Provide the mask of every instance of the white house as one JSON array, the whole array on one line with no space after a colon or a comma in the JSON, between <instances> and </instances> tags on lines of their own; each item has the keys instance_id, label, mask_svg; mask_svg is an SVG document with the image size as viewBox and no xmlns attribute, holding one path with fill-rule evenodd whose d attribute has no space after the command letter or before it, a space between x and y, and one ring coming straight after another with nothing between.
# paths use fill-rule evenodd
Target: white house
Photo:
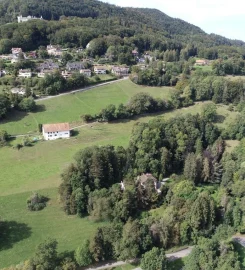
<instances>
[{"instance_id":1,"label":"white house","mask_svg":"<svg viewBox=\"0 0 245 270\"><path fill-rule=\"evenodd\" d=\"M70 136L70 128L69 123L59 123L55 124L44 124L42 128L42 130L43 136L45 140L53 140L61 138L69 138Z\"/></svg>"},{"instance_id":2,"label":"white house","mask_svg":"<svg viewBox=\"0 0 245 270\"><path fill-rule=\"evenodd\" d=\"M88 77L91 77L91 70L89 69L81 69L80 72L80 74L83 74Z\"/></svg>"},{"instance_id":3,"label":"white house","mask_svg":"<svg viewBox=\"0 0 245 270\"><path fill-rule=\"evenodd\" d=\"M60 56L62 55L62 51L59 45L48 45L47 48L47 53L52 56Z\"/></svg>"},{"instance_id":4,"label":"white house","mask_svg":"<svg viewBox=\"0 0 245 270\"><path fill-rule=\"evenodd\" d=\"M21 52L22 54L22 48L12 48L11 51L13 55L18 56Z\"/></svg>"},{"instance_id":5,"label":"white house","mask_svg":"<svg viewBox=\"0 0 245 270\"><path fill-rule=\"evenodd\" d=\"M43 19L42 16L39 18L38 18L34 16L30 16L30 15L26 17L24 17L21 15L19 16L17 16L18 23L27 22L27 21L36 19L41 20Z\"/></svg>"},{"instance_id":6,"label":"white house","mask_svg":"<svg viewBox=\"0 0 245 270\"><path fill-rule=\"evenodd\" d=\"M62 71L61 74L63 78L67 79L71 77L73 73L66 70L64 71Z\"/></svg>"},{"instance_id":7,"label":"white house","mask_svg":"<svg viewBox=\"0 0 245 270\"><path fill-rule=\"evenodd\" d=\"M112 74L115 74L117 76L127 76L129 71L129 67L124 67L116 66L111 68L113 69L111 70Z\"/></svg>"},{"instance_id":8,"label":"white house","mask_svg":"<svg viewBox=\"0 0 245 270\"><path fill-rule=\"evenodd\" d=\"M21 69L20 68L18 77L29 78L33 77L32 76L32 74L31 69Z\"/></svg>"},{"instance_id":9,"label":"white house","mask_svg":"<svg viewBox=\"0 0 245 270\"><path fill-rule=\"evenodd\" d=\"M95 66L94 68L94 72L97 74L106 74L107 68L104 66Z\"/></svg>"},{"instance_id":10,"label":"white house","mask_svg":"<svg viewBox=\"0 0 245 270\"><path fill-rule=\"evenodd\" d=\"M42 78L43 78L47 75L51 75L54 71L55 70L49 70L43 69L45 70L41 70L41 71L37 73L37 77Z\"/></svg>"}]
</instances>

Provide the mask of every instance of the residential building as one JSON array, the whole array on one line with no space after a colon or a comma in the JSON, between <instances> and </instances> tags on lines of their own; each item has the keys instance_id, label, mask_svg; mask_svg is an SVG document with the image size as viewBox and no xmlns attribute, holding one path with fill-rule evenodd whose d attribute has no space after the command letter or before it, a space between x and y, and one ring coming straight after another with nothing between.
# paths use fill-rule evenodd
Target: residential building
<instances>
[{"instance_id":1,"label":"residential building","mask_svg":"<svg viewBox=\"0 0 245 270\"><path fill-rule=\"evenodd\" d=\"M26 17L24 17L21 15L19 16L17 16L18 23L26 22L30 20L36 20L34 19L41 20L43 19L42 16L39 18L34 16L30 16L30 15Z\"/></svg>"},{"instance_id":2,"label":"residential building","mask_svg":"<svg viewBox=\"0 0 245 270\"><path fill-rule=\"evenodd\" d=\"M198 66L204 66L209 64L209 61L205 59L200 59L196 60L196 61L195 65Z\"/></svg>"},{"instance_id":3,"label":"residential building","mask_svg":"<svg viewBox=\"0 0 245 270\"><path fill-rule=\"evenodd\" d=\"M47 75L51 75L54 71L54 70L43 69L45 70L41 70L41 71L37 73L37 76L40 78L44 78L46 74Z\"/></svg>"},{"instance_id":4,"label":"residential building","mask_svg":"<svg viewBox=\"0 0 245 270\"><path fill-rule=\"evenodd\" d=\"M129 71L129 67L124 67L116 66L111 68L113 69L111 70L112 74L116 75L117 76L127 76Z\"/></svg>"},{"instance_id":5,"label":"residential building","mask_svg":"<svg viewBox=\"0 0 245 270\"><path fill-rule=\"evenodd\" d=\"M70 128L69 123L57 123L55 124L44 124L42 128L42 133L45 140L53 140L63 138L69 138L70 136Z\"/></svg>"},{"instance_id":6,"label":"residential building","mask_svg":"<svg viewBox=\"0 0 245 270\"><path fill-rule=\"evenodd\" d=\"M71 77L73 73L72 72L68 72L67 70L63 71L62 71L61 75L66 79Z\"/></svg>"},{"instance_id":7,"label":"residential building","mask_svg":"<svg viewBox=\"0 0 245 270\"><path fill-rule=\"evenodd\" d=\"M91 70L89 69L81 69L80 72L80 74L83 74L88 77L91 77Z\"/></svg>"},{"instance_id":8,"label":"residential building","mask_svg":"<svg viewBox=\"0 0 245 270\"><path fill-rule=\"evenodd\" d=\"M146 184L146 183L151 181L152 182L154 183L155 190L159 193L161 193L161 190L160 189L162 184L161 183L161 182L156 179L152 174L148 173L144 174L141 174L143 175L137 177L137 181L145 188L147 187Z\"/></svg>"},{"instance_id":9,"label":"residential building","mask_svg":"<svg viewBox=\"0 0 245 270\"><path fill-rule=\"evenodd\" d=\"M104 66L94 66L94 72L97 74L106 74L107 68Z\"/></svg>"},{"instance_id":10,"label":"residential building","mask_svg":"<svg viewBox=\"0 0 245 270\"><path fill-rule=\"evenodd\" d=\"M13 94L25 95L25 89L23 88L13 88L9 91Z\"/></svg>"},{"instance_id":11,"label":"residential building","mask_svg":"<svg viewBox=\"0 0 245 270\"><path fill-rule=\"evenodd\" d=\"M22 54L22 48L12 48L11 51L14 56L18 56L21 52Z\"/></svg>"},{"instance_id":12,"label":"residential building","mask_svg":"<svg viewBox=\"0 0 245 270\"><path fill-rule=\"evenodd\" d=\"M47 70L52 70L59 69L59 67L58 63L56 63L51 60L48 60L44 62L39 65L39 69L40 71Z\"/></svg>"},{"instance_id":13,"label":"residential building","mask_svg":"<svg viewBox=\"0 0 245 270\"><path fill-rule=\"evenodd\" d=\"M132 52L133 56L137 57L139 54L137 50L133 50Z\"/></svg>"},{"instance_id":14,"label":"residential building","mask_svg":"<svg viewBox=\"0 0 245 270\"><path fill-rule=\"evenodd\" d=\"M84 63L80 61L76 61L78 62L68 62L66 65L66 69L69 71L78 71L82 69L85 69Z\"/></svg>"},{"instance_id":15,"label":"residential building","mask_svg":"<svg viewBox=\"0 0 245 270\"><path fill-rule=\"evenodd\" d=\"M18 77L29 78L33 77L32 76L32 74L31 69L21 69L20 68Z\"/></svg>"},{"instance_id":16,"label":"residential building","mask_svg":"<svg viewBox=\"0 0 245 270\"><path fill-rule=\"evenodd\" d=\"M48 45L47 47L47 51L49 55L58 57L62 55L62 51L59 45Z\"/></svg>"},{"instance_id":17,"label":"residential building","mask_svg":"<svg viewBox=\"0 0 245 270\"><path fill-rule=\"evenodd\" d=\"M35 58L33 59L37 58L37 54L36 51L30 51L28 54L29 59L30 58Z\"/></svg>"}]
</instances>

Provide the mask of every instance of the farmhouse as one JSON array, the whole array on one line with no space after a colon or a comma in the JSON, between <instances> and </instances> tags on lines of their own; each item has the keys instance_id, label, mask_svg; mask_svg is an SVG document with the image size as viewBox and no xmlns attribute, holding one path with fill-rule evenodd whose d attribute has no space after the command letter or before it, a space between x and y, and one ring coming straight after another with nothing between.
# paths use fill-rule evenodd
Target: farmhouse
<instances>
[{"instance_id":1,"label":"farmhouse","mask_svg":"<svg viewBox=\"0 0 245 270\"><path fill-rule=\"evenodd\" d=\"M89 69L81 69L80 72L80 74L83 74L88 77L91 77L91 70Z\"/></svg>"},{"instance_id":2,"label":"farmhouse","mask_svg":"<svg viewBox=\"0 0 245 270\"><path fill-rule=\"evenodd\" d=\"M33 77L32 76L32 74L31 69L21 69L20 68L18 77L29 78Z\"/></svg>"},{"instance_id":3,"label":"farmhouse","mask_svg":"<svg viewBox=\"0 0 245 270\"><path fill-rule=\"evenodd\" d=\"M125 67L115 66L116 67L112 67L112 73L116 75L117 76L127 76L129 71L129 67Z\"/></svg>"},{"instance_id":4,"label":"farmhouse","mask_svg":"<svg viewBox=\"0 0 245 270\"><path fill-rule=\"evenodd\" d=\"M95 66L94 68L94 72L97 74L106 74L107 68L104 66Z\"/></svg>"},{"instance_id":5,"label":"farmhouse","mask_svg":"<svg viewBox=\"0 0 245 270\"><path fill-rule=\"evenodd\" d=\"M70 136L70 128L69 123L59 123L55 124L44 124L42 128L42 130L43 136L45 140L53 140L61 138L69 138Z\"/></svg>"}]
</instances>

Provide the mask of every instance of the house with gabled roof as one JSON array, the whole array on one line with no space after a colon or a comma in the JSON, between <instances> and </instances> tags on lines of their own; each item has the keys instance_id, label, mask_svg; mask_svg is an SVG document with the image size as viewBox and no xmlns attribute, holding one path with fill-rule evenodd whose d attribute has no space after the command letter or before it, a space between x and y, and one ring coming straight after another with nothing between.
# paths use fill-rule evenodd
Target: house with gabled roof
<instances>
[{"instance_id":1,"label":"house with gabled roof","mask_svg":"<svg viewBox=\"0 0 245 270\"><path fill-rule=\"evenodd\" d=\"M42 127L42 133L45 140L53 140L63 138L69 138L70 136L70 127L69 123L57 123L55 124L44 124Z\"/></svg>"}]
</instances>

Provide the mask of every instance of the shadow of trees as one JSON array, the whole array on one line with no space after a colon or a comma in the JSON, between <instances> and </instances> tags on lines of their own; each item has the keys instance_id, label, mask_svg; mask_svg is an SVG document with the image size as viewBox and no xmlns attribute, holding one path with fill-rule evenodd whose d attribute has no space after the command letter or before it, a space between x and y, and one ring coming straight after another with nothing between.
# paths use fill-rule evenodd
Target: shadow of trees
<instances>
[{"instance_id":1,"label":"shadow of trees","mask_svg":"<svg viewBox=\"0 0 245 270\"><path fill-rule=\"evenodd\" d=\"M223 123L225 120L226 119L225 116L221 115L216 115L215 119L215 123Z\"/></svg>"},{"instance_id":2,"label":"shadow of trees","mask_svg":"<svg viewBox=\"0 0 245 270\"><path fill-rule=\"evenodd\" d=\"M20 241L29 237L30 237L32 232L30 227L27 224L23 223L19 223L15 221L2 221L4 222L0 222L0 251L12 248L14 244Z\"/></svg>"}]
</instances>

